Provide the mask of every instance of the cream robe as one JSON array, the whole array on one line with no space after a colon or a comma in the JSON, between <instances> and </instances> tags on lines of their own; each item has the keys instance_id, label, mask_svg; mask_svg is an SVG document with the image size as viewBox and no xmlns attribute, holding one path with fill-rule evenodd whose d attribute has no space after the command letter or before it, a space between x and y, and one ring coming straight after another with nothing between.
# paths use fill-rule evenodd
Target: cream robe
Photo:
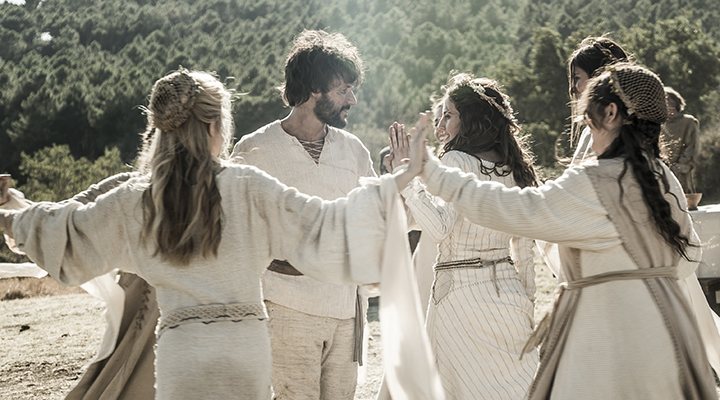
<instances>
[{"instance_id":1,"label":"cream robe","mask_svg":"<svg viewBox=\"0 0 720 400\"><path fill-rule=\"evenodd\" d=\"M638 280L615 281L588 287L566 295L550 325L550 342L544 344L540 366L530 395L530 399L586 399L631 398L673 399L684 398L703 399L716 398L714 384L693 317L675 279L658 278L646 281ZM674 265L657 265L651 255L649 263L628 248L605 204L618 196L601 201L586 166L569 168L561 177L538 188L510 189L494 182L477 182L473 176L440 166L436 161L429 161L423 174L429 191L450 202L468 218L475 222L492 228L560 244L564 276L571 280L611 271L628 270L661 266L676 267L678 278L686 278L697 265L680 258ZM677 204L670 200L674 216L694 245L698 242L688 215L679 211ZM641 216L636 227L648 237L656 235L653 226ZM636 195L626 197L631 209L642 213L644 202ZM603 162L597 169L599 175L616 172L618 167ZM677 179L671 178L670 191L684 203ZM688 249L691 259L699 259L699 246ZM657 255L673 254L666 245Z\"/></svg>"},{"instance_id":2,"label":"cream robe","mask_svg":"<svg viewBox=\"0 0 720 400\"><path fill-rule=\"evenodd\" d=\"M382 245L386 239L384 221L386 204L397 192L394 181L386 177L333 203L302 195L254 167L226 165L217 178L222 198L225 224L217 258L197 258L187 267L178 267L164 262L140 239L143 215L140 200L147 183L145 178L134 179L85 206L77 202L37 204L15 217L13 230L18 247L58 280L68 284L79 284L107 272L120 265L144 278L156 288L161 314L179 308L218 303L262 303L260 276L272 259L287 259L295 265L304 265L303 273L326 281L371 283L379 281L379 270L369 271L367 266L380 265L382 260ZM207 324L188 324L166 331L157 341L157 398L238 398L257 399L270 397L270 351L266 323L259 319Z\"/></svg>"}]
</instances>

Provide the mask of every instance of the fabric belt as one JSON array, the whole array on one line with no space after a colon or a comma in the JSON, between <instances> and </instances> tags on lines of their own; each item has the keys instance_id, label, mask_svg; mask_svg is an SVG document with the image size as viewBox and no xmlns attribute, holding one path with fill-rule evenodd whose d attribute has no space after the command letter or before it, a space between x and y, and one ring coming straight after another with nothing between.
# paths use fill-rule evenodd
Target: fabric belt
<instances>
[{"instance_id":1,"label":"fabric belt","mask_svg":"<svg viewBox=\"0 0 720 400\"><path fill-rule=\"evenodd\" d=\"M497 283L497 276L496 265L506 263L513 265L515 264L509 255L500 259L488 260L477 258L465 260L451 261L437 263L434 267L434 271L439 271L459 269L476 268L484 268L488 267L492 268L492 279L497 295L500 295L499 287Z\"/></svg>"},{"instance_id":2,"label":"fabric belt","mask_svg":"<svg viewBox=\"0 0 720 400\"><path fill-rule=\"evenodd\" d=\"M354 338L353 361L357 361L361 367L363 364L362 353L363 349L364 323L364 319L362 309L362 301L359 294L357 294L355 319L354 328ZM274 272L286 275L295 276L303 276L304 274L299 271L288 262L284 260L279 260L275 259L270 264L267 269Z\"/></svg>"},{"instance_id":3,"label":"fabric belt","mask_svg":"<svg viewBox=\"0 0 720 400\"><path fill-rule=\"evenodd\" d=\"M354 361L358 362L359 367L363 365L363 349L364 331L365 319L362 307L363 302L358 291L356 297L356 309L354 325L354 337L353 360Z\"/></svg>"},{"instance_id":4,"label":"fabric belt","mask_svg":"<svg viewBox=\"0 0 720 400\"><path fill-rule=\"evenodd\" d=\"M228 304L216 304L200 305L173 310L161 316L158 331L158 338L168 329L172 329L184 324L195 323L203 323L207 324L211 323L224 321L237 322L244 320L264 320L268 318L264 305L256 303L230 303Z\"/></svg>"},{"instance_id":5,"label":"fabric belt","mask_svg":"<svg viewBox=\"0 0 720 400\"><path fill-rule=\"evenodd\" d=\"M634 270L627 270L613 271L594 275L578 279L573 281L563 282L559 285L556 291L556 297L551 311L547 313L536 327L521 352L521 356L543 343L548 337L553 316L558 306L560 299L565 291L570 290L579 290L587 287L610 282L625 280L650 279L659 278L670 278L677 279L677 271L676 267L658 267L654 268L646 268Z\"/></svg>"},{"instance_id":6,"label":"fabric belt","mask_svg":"<svg viewBox=\"0 0 720 400\"><path fill-rule=\"evenodd\" d=\"M436 271L439 270L460 269L463 268L477 268L492 267L498 264L506 263L513 264L512 258L508 256L500 259L490 260L486 260L481 258L477 258L465 260L451 261L437 263L434 268Z\"/></svg>"},{"instance_id":7,"label":"fabric belt","mask_svg":"<svg viewBox=\"0 0 720 400\"><path fill-rule=\"evenodd\" d=\"M303 274L295 268L288 262L284 260L273 260L270 264L267 269L274 272L286 275L297 276L302 276Z\"/></svg>"}]
</instances>

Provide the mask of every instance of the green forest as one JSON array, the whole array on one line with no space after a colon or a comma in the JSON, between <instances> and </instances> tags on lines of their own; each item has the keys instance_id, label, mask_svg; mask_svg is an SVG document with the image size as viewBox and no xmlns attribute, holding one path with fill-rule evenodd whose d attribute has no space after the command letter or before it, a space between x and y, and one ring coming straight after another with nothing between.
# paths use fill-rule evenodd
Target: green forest
<instances>
[{"instance_id":1,"label":"green forest","mask_svg":"<svg viewBox=\"0 0 720 400\"><path fill-rule=\"evenodd\" d=\"M707 202L720 200L720 133L720 12L712 0L607 0L599 3L582 0L330 0L102 0L26 0L22 5L0 1L0 172L11 173L30 198L53 200L64 198L105 176L127 168L133 162L145 120L141 111L154 80L179 67L213 71L239 94L233 106L237 138L287 113L276 88L281 82L285 55L294 36L304 29L323 29L345 34L360 50L367 65L366 80L358 91L358 105L351 110L348 130L360 136L374 155L386 144L385 128L395 120L412 123L417 113L429 108L429 99L454 69L496 79L507 89L546 178L561 170L555 158L555 140L567 130L570 115L565 60L583 36L608 33L687 98L687 110L701 121L703 149L698 184Z\"/></svg>"}]
</instances>

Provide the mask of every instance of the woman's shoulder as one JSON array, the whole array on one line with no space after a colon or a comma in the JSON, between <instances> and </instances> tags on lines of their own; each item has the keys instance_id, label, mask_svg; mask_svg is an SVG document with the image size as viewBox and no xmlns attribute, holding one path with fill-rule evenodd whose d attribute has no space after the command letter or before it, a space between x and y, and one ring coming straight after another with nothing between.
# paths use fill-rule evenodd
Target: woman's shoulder
<instances>
[{"instance_id":1,"label":"woman's shoulder","mask_svg":"<svg viewBox=\"0 0 720 400\"><path fill-rule=\"evenodd\" d=\"M277 184L278 180L263 170L253 165L230 162L225 161L221 163L222 170L218 176L223 180L226 178L235 179L242 179L248 182L253 182L257 184Z\"/></svg>"},{"instance_id":2,"label":"woman's shoulder","mask_svg":"<svg viewBox=\"0 0 720 400\"><path fill-rule=\"evenodd\" d=\"M470 162L476 162L477 160L475 157L465 152L458 150L449 150L442 155L441 160L443 164L451 166L456 166L465 165Z\"/></svg>"},{"instance_id":3,"label":"woman's shoulder","mask_svg":"<svg viewBox=\"0 0 720 400\"><path fill-rule=\"evenodd\" d=\"M458 150L452 150L445 153L441 159L444 165L458 168L467 172L472 172L477 174L491 176L489 175L506 176L511 172L509 167L487 159L479 155L474 155Z\"/></svg>"}]
</instances>

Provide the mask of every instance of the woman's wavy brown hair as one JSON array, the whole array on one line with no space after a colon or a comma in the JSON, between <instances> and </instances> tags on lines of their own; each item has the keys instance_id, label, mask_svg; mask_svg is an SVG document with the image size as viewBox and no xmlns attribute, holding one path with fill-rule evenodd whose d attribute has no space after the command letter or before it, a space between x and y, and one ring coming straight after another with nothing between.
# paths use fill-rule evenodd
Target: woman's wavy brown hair
<instances>
[{"instance_id":1,"label":"woman's wavy brown hair","mask_svg":"<svg viewBox=\"0 0 720 400\"><path fill-rule=\"evenodd\" d=\"M604 67L615 63L631 61L632 56L617 43L609 37L605 36L589 36L583 39L567 60L567 70L568 86L570 101L571 115L578 115L577 105L580 95L576 90L573 78L573 69L576 67L581 69L587 73L590 78L594 77L602 71ZM579 136L581 125L574 119L571 120L570 139L571 143L575 143Z\"/></svg>"},{"instance_id":2,"label":"woman's wavy brown hair","mask_svg":"<svg viewBox=\"0 0 720 400\"><path fill-rule=\"evenodd\" d=\"M486 78L476 78L466 72L453 75L444 87L445 97L452 101L459 113L460 119L460 128L458 134L443 147L443 153L453 150L461 151L473 156L486 151L495 151L500 157L497 167L507 166L511 170L516 184L521 187L532 186L537 186L537 176L533 166L533 156L524 136L520 135L521 129L515 118L507 96L501 91L497 82ZM499 108L489 102L476 93L472 86L481 86L484 90L485 95L489 96Z\"/></svg>"}]
</instances>

